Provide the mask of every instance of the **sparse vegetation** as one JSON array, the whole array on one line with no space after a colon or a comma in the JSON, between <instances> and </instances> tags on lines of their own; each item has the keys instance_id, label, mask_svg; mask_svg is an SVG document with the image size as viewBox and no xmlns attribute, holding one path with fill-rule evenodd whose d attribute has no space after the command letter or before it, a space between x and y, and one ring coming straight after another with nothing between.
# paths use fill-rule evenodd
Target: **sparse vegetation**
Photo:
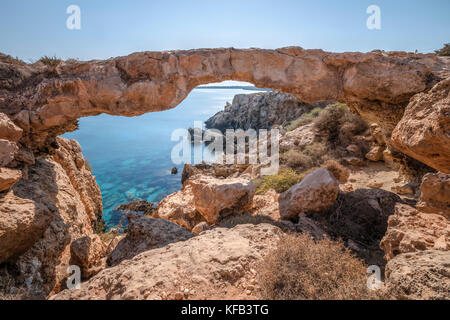
<instances>
[{"instance_id":1,"label":"sparse vegetation","mask_svg":"<svg viewBox=\"0 0 450 320\"><path fill-rule=\"evenodd\" d=\"M0 60L6 63L14 64L25 65L26 63L18 58L19 57L13 57L10 55L5 55L1 54L0 56Z\"/></svg>"},{"instance_id":2,"label":"sparse vegetation","mask_svg":"<svg viewBox=\"0 0 450 320\"><path fill-rule=\"evenodd\" d=\"M287 191L291 187L296 184L300 181L298 174L294 170L287 168L282 170L276 175L266 176L255 182L256 184L256 194L264 194L271 189L274 189L277 193L281 193Z\"/></svg>"},{"instance_id":3,"label":"sparse vegetation","mask_svg":"<svg viewBox=\"0 0 450 320\"><path fill-rule=\"evenodd\" d=\"M367 266L353 255L343 244L326 238L316 242L307 234L299 235L284 235L280 240L276 249L272 250L265 258L259 268L259 282L263 299L280 300L324 300L329 299L344 300L363 300L376 298L375 294L369 291L366 285L366 272Z\"/></svg>"},{"instance_id":4,"label":"sparse vegetation","mask_svg":"<svg viewBox=\"0 0 450 320\"><path fill-rule=\"evenodd\" d=\"M352 113L345 104L336 103L325 108L315 120L314 123L315 127L324 137L329 144L331 148L335 148L338 146L347 146L354 142L352 138L356 135L363 134L368 128L368 124L359 116Z\"/></svg>"},{"instance_id":5,"label":"sparse vegetation","mask_svg":"<svg viewBox=\"0 0 450 320\"><path fill-rule=\"evenodd\" d=\"M53 57L46 56L42 56L38 61L39 62L41 62L46 65L52 67L56 67L63 61L55 56Z\"/></svg>"},{"instance_id":6,"label":"sparse vegetation","mask_svg":"<svg viewBox=\"0 0 450 320\"><path fill-rule=\"evenodd\" d=\"M282 155L283 160L285 160L286 165L291 168L294 169L307 169L313 166L313 161L310 156L307 155L300 151L296 150L290 150L288 151Z\"/></svg>"},{"instance_id":7,"label":"sparse vegetation","mask_svg":"<svg viewBox=\"0 0 450 320\"><path fill-rule=\"evenodd\" d=\"M440 49L435 51L435 53L439 56L450 56L450 43L446 43L448 44L445 44L443 48Z\"/></svg>"},{"instance_id":8,"label":"sparse vegetation","mask_svg":"<svg viewBox=\"0 0 450 320\"><path fill-rule=\"evenodd\" d=\"M291 131L310 123L313 122L314 118L318 117L321 112L323 109L319 107L315 108L309 112L303 115L299 118L292 121L287 125L286 129L287 131Z\"/></svg>"},{"instance_id":9,"label":"sparse vegetation","mask_svg":"<svg viewBox=\"0 0 450 320\"><path fill-rule=\"evenodd\" d=\"M95 231L96 234L100 235L105 233L106 231L106 225L104 220L101 216L97 221Z\"/></svg>"}]
</instances>

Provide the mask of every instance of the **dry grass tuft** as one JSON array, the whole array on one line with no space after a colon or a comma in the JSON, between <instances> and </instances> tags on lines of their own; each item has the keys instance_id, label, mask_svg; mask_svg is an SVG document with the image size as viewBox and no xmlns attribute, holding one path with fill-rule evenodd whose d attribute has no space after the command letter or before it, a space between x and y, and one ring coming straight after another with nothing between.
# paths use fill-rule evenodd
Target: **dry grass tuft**
<instances>
[{"instance_id":1,"label":"dry grass tuft","mask_svg":"<svg viewBox=\"0 0 450 320\"><path fill-rule=\"evenodd\" d=\"M350 175L350 174L349 170L336 161L334 160L327 160L321 167L328 169L341 184L342 184L346 183Z\"/></svg>"},{"instance_id":2,"label":"dry grass tuft","mask_svg":"<svg viewBox=\"0 0 450 320\"><path fill-rule=\"evenodd\" d=\"M362 300L378 298L375 294L368 289L366 284L367 278L366 274L367 266L360 260L353 256L349 250L340 242L324 239L316 242L307 234L299 235L284 235L280 240L276 248L266 256L259 268L259 282L263 299L275 300Z\"/></svg>"}]
</instances>

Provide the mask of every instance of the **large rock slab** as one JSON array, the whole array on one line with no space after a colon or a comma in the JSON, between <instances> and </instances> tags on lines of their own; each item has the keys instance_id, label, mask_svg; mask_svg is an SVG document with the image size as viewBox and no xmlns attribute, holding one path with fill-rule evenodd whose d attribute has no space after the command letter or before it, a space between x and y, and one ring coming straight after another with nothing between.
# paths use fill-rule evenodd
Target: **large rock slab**
<instances>
[{"instance_id":1,"label":"large rock slab","mask_svg":"<svg viewBox=\"0 0 450 320\"><path fill-rule=\"evenodd\" d=\"M450 300L450 270L449 266L450 256L450 251L440 251L428 250L418 252L402 254L389 261L386 267L386 280L385 282L387 293L398 299L423 300Z\"/></svg>"},{"instance_id":2,"label":"large rock slab","mask_svg":"<svg viewBox=\"0 0 450 320\"><path fill-rule=\"evenodd\" d=\"M128 260L141 253L153 249L163 247L171 243L186 240L194 236L192 233L172 222L162 219L155 219L135 214L128 214L127 217L129 222L126 237L119 242L108 258L107 262L109 266L115 266L124 260Z\"/></svg>"},{"instance_id":3,"label":"large rock slab","mask_svg":"<svg viewBox=\"0 0 450 320\"><path fill-rule=\"evenodd\" d=\"M320 168L305 176L301 182L280 195L279 198L279 205L280 217L286 220L295 218L300 214L306 214L325 210L332 206L336 200L339 192L339 184L333 175L326 168Z\"/></svg>"},{"instance_id":4,"label":"large rock slab","mask_svg":"<svg viewBox=\"0 0 450 320\"><path fill-rule=\"evenodd\" d=\"M251 288L251 295L243 294L243 287L250 288L250 283L255 283L256 273L255 268L261 260L276 244L282 231L278 228L268 224L258 225L239 225L231 229L217 228L203 232L198 236L185 241L170 244L164 247L150 250L142 253L129 260L124 261L118 265L104 270L88 281L81 284L80 290L66 290L52 297L51 300L84 300L109 299L113 300L124 299L129 300L176 299L254 299L258 297Z\"/></svg>"},{"instance_id":5,"label":"large rock slab","mask_svg":"<svg viewBox=\"0 0 450 320\"><path fill-rule=\"evenodd\" d=\"M250 181L243 178L234 178L220 179L208 176L197 175L191 178L185 183L192 187L193 201L195 208L205 220L208 224L212 225L217 223L222 218L232 214L239 214L251 209L255 192L255 185Z\"/></svg>"},{"instance_id":6,"label":"large rock slab","mask_svg":"<svg viewBox=\"0 0 450 320\"><path fill-rule=\"evenodd\" d=\"M75 241L71 243L70 249L71 255L71 265L76 265L81 268L82 275L81 273L82 279L87 279L91 277L99 272L106 267L107 246L102 240L99 235L95 234L91 234L84 237L80 238Z\"/></svg>"}]
</instances>

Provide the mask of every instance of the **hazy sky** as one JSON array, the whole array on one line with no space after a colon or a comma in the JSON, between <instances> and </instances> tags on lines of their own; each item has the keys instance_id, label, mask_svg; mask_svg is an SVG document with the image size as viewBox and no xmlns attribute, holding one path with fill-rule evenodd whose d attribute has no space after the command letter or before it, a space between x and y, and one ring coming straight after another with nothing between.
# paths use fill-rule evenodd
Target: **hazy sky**
<instances>
[{"instance_id":1,"label":"hazy sky","mask_svg":"<svg viewBox=\"0 0 450 320\"><path fill-rule=\"evenodd\" d=\"M319 48L331 51L369 51L374 49L430 52L443 46L443 43L450 42L450 0L430 0L426 1L404 0L252 0L208 0L134 0L121 1L111 0L2 0L0 7L0 51L26 60L39 58L44 55L57 56L61 58L100 59L127 54L138 51L222 47L248 48L252 47L275 48L294 45L306 48ZM381 30L369 30L366 26L367 15L366 10L369 5L378 5L381 9ZM73 4L81 7L81 30L69 30L66 26L66 21L69 16L66 12L67 7Z\"/></svg>"}]
</instances>

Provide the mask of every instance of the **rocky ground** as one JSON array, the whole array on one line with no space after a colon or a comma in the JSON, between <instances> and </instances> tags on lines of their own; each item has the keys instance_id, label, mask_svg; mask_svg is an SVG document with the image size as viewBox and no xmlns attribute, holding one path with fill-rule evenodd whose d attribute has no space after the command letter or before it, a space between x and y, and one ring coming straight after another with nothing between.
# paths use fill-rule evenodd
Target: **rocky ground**
<instances>
[{"instance_id":1,"label":"rocky ground","mask_svg":"<svg viewBox=\"0 0 450 320\"><path fill-rule=\"evenodd\" d=\"M338 240L366 265L377 264L384 271L384 290L377 296L398 299L449 299L450 206L449 121L449 60L431 55L380 52L336 54L298 48L284 48L276 50L257 50L218 49L136 54L106 61L42 63L26 64L0 54L0 298L103 299L253 299L263 297L260 269L269 256L277 254L279 240L286 234L309 234L319 243L323 237ZM282 135L280 143L282 171L277 175L262 178L259 165L187 165L182 175L183 189L165 198L156 208L143 202L122 208L142 213L128 212L129 226L126 235L114 231L104 234L101 224L101 193L76 141L57 136L77 128L76 118L104 113L130 116L175 107L196 85L228 79L250 81L257 85L293 94L268 93L239 98L210 121L210 126L278 126ZM67 267L75 264L81 268L83 283L80 290L66 290ZM301 103L297 98L307 101L341 101L364 119L351 114L345 106L338 104L326 107ZM287 268L283 271L287 279L299 278ZM347 257L350 270L355 260ZM248 105L249 111L243 113L241 105ZM275 118L273 108L281 115Z\"/></svg>"},{"instance_id":2,"label":"rocky ground","mask_svg":"<svg viewBox=\"0 0 450 320\"><path fill-rule=\"evenodd\" d=\"M66 290L51 299L257 299L263 297L259 273L268 251L273 253L282 234L308 234L317 240L325 238L339 240L367 265L378 265L383 272L384 288L375 298L410 299L448 299L449 280L448 269L444 263L450 248L450 225L447 219L446 194L448 175L432 173L425 175L422 185L416 183L416 178L403 173L398 162L390 154L376 126L371 126L364 135L368 151L365 155L356 151L354 145L346 146L346 153L340 160L347 175L343 178L332 168L311 169L301 181L282 193L272 190L255 194L260 178L258 165L224 165L203 163L195 166L186 165L182 174L183 189L162 200L157 208L139 201L122 208L127 209L130 222L128 233L109 257L108 262L110 266L83 285L79 291ZM320 133L309 123L284 133L280 143L287 149L317 143ZM419 212L416 207L429 208L433 206L434 213ZM408 265L415 266L415 271L409 271ZM135 211L147 214L143 216L135 215ZM431 269L435 258L436 268ZM289 121L285 121L285 126L289 128Z\"/></svg>"}]
</instances>

